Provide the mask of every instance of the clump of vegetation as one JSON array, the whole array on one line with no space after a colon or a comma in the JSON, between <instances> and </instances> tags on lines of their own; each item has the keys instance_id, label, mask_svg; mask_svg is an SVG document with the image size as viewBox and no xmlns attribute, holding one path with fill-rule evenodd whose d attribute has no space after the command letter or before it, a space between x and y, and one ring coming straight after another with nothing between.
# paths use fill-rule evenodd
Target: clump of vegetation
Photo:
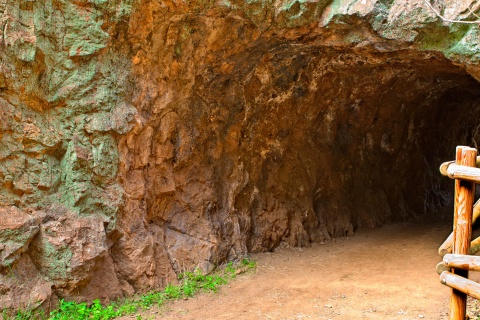
<instances>
[{"instance_id":1,"label":"clump of vegetation","mask_svg":"<svg viewBox=\"0 0 480 320\"><path fill-rule=\"evenodd\" d=\"M193 297L196 293L204 291L211 292L217 292L220 286L225 284L239 274L254 269L256 265L254 261L246 258L236 263L230 262L213 274L205 275L198 271L192 272L186 272L179 275L179 285L170 284L162 291L153 291L146 294L113 302L106 306L102 305L99 300L95 300L91 303L84 302L80 303L69 301L60 300L60 304L58 309L54 310L47 316L41 311L25 310L21 310L11 316L6 309L2 314L4 320L29 320L33 319L52 320L106 320L125 315L133 314L139 311L148 309L153 306L160 306L170 300L175 300L184 298ZM136 317L138 320L142 319L141 315Z\"/></svg>"}]
</instances>

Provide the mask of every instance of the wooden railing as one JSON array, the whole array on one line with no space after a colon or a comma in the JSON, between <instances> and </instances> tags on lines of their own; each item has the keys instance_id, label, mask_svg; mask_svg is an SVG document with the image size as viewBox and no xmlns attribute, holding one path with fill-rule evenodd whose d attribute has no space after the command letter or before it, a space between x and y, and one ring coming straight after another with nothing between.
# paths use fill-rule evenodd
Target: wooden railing
<instances>
[{"instance_id":1,"label":"wooden railing","mask_svg":"<svg viewBox=\"0 0 480 320\"><path fill-rule=\"evenodd\" d=\"M477 157L477 150L469 147L459 146L456 150L456 160L444 163L440 167L440 172L445 176L455 179L455 194L453 231L440 247L438 252L444 259L437 266L441 283L452 288L452 293L450 305L450 320L466 320L466 310L467 294L480 300L480 284L468 279L468 270L480 271L480 256L474 256L480 249L480 237L471 241L473 222L480 217L480 200L473 204L475 188L475 183L480 183L480 164L480 157Z\"/></svg>"}]
</instances>

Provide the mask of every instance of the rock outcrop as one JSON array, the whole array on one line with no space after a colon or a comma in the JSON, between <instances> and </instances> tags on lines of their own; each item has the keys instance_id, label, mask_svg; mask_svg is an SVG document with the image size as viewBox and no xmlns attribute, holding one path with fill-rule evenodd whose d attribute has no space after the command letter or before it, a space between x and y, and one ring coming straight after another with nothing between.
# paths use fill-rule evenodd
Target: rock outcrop
<instances>
[{"instance_id":1,"label":"rock outcrop","mask_svg":"<svg viewBox=\"0 0 480 320\"><path fill-rule=\"evenodd\" d=\"M108 299L164 286L183 271L198 268L208 272L224 261L255 252L272 250L281 245L300 246L353 233L356 228L378 226L388 221L405 219L447 205L452 187L437 174L437 164L452 157L455 144L477 145L480 98L480 53L478 24L444 22L424 0L261 1L57 0L4 0L0 7L0 309L55 305L56 299ZM470 20L476 0L431 3L447 20Z\"/></svg>"}]
</instances>

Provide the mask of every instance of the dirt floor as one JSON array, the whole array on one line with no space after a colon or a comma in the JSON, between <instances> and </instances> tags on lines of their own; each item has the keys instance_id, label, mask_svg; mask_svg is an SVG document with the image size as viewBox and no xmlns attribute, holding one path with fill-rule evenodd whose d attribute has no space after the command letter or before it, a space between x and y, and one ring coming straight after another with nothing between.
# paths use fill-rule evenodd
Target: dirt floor
<instances>
[{"instance_id":1,"label":"dirt floor","mask_svg":"<svg viewBox=\"0 0 480 320\"><path fill-rule=\"evenodd\" d=\"M450 290L439 283L439 277L435 269L437 263L441 260L436 250L451 231L451 224L447 222L432 222L425 218L420 221L386 226L376 230L360 230L355 236L348 238L340 238L331 243L316 244L308 248L283 248L273 253L258 254L253 257L257 262L257 271L249 274L242 275L216 293L202 294L194 298L170 303L160 309L141 314L142 318L155 319L318 319L447 319Z\"/></svg>"}]
</instances>

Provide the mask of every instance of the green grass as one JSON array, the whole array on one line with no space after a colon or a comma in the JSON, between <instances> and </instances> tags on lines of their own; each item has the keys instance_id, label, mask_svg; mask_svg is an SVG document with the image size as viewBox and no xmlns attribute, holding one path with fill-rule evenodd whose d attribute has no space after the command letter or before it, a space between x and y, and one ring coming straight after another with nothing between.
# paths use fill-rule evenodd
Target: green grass
<instances>
[{"instance_id":1,"label":"green grass","mask_svg":"<svg viewBox=\"0 0 480 320\"><path fill-rule=\"evenodd\" d=\"M89 303L84 302L80 303L69 301L61 300L58 309L52 311L49 316L45 315L42 311L26 310L21 310L14 314L10 314L6 309L1 314L4 320L29 320L34 319L47 320L106 320L125 315L133 314L140 311L149 309L153 306L160 306L170 300L175 300L184 298L193 297L196 293L204 291L211 292L217 292L220 286L226 284L230 280L235 278L237 274L252 270L256 267L255 262L246 258L236 263L230 262L213 274L205 275L198 272L186 272L179 275L179 284L175 285L171 284L167 285L163 291L153 291L146 294L113 302L106 306L101 305L99 299ZM140 320L143 319L139 314L136 318Z\"/></svg>"}]
</instances>

